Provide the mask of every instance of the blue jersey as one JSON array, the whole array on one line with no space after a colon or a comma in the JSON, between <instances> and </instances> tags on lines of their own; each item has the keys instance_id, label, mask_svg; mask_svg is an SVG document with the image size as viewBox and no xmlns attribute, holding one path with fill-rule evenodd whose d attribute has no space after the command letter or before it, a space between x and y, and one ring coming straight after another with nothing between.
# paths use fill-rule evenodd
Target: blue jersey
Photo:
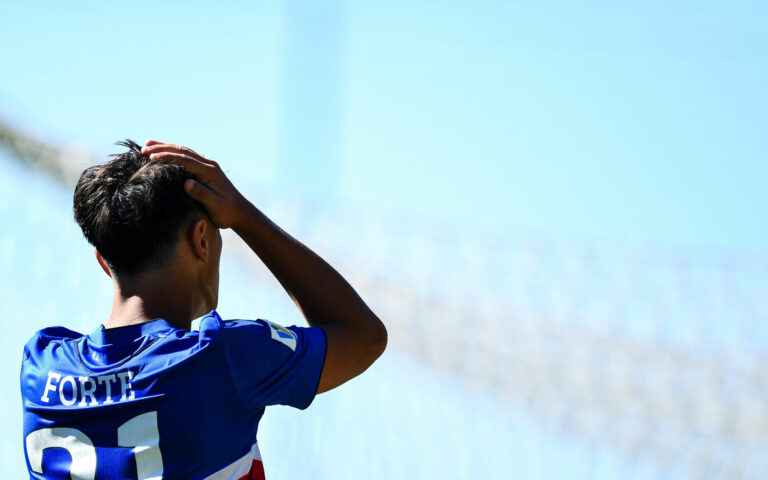
<instances>
[{"instance_id":1,"label":"blue jersey","mask_svg":"<svg viewBox=\"0 0 768 480\"><path fill-rule=\"evenodd\" d=\"M39 331L25 346L21 375L25 453L31 478L114 479L262 479L264 474L256 440L257 428L266 406L280 404L305 409L316 394L326 350L326 337L320 328L283 327L266 321L222 320L214 310L200 321L199 332L179 329L161 319L138 325L107 329L99 328L87 336L57 326Z\"/></svg>"}]
</instances>

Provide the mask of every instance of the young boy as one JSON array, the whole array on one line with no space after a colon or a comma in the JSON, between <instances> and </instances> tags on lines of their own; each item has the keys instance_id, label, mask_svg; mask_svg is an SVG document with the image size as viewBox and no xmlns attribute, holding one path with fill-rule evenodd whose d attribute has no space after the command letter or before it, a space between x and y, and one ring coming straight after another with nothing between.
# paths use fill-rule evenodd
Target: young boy
<instances>
[{"instance_id":1,"label":"young boy","mask_svg":"<svg viewBox=\"0 0 768 480\"><path fill-rule=\"evenodd\" d=\"M151 140L143 147L126 140L128 151L83 172L74 192L74 216L87 240L95 247L96 259L114 284L114 304L108 320L87 336L58 326L40 331L25 345L21 376L24 417L24 448L31 478L124 479L264 479L264 471L256 440L257 427L267 405L283 404L305 409L316 395L336 387L366 370L383 352L387 339L386 328L351 287L330 265L273 223L235 188L216 163L185 147ZM221 228L232 228L274 274L299 308L310 327L282 327L267 321L222 320L217 312ZM192 319L202 316L198 331L190 331Z\"/></svg>"}]
</instances>

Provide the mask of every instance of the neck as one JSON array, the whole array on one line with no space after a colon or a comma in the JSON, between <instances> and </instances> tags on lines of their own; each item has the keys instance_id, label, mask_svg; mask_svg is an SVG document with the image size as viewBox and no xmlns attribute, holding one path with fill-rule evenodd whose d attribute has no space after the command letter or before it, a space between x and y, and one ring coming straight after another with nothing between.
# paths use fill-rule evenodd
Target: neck
<instances>
[{"instance_id":1,"label":"neck","mask_svg":"<svg viewBox=\"0 0 768 480\"><path fill-rule=\"evenodd\" d=\"M104 328L113 328L144 323L160 318L164 319L176 327L185 330L190 330L192 321L199 314L200 306L190 294L194 290L192 285L182 285L177 281L168 281L168 276L144 276L139 280L119 283L113 279L114 287L114 300L111 314Z\"/></svg>"}]
</instances>

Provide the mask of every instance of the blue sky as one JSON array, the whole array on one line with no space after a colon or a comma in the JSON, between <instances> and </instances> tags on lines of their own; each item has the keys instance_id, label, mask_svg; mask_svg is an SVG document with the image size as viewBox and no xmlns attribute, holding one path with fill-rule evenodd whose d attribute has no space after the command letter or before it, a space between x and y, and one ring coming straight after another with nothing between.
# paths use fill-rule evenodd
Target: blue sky
<instances>
[{"instance_id":1,"label":"blue sky","mask_svg":"<svg viewBox=\"0 0 768 480\"><path fill-rule=\"evenodd\" d=\"M764 179L768 177L768 8L762 2L488 2L320 2L133 2L118 6L104 2L0 3L0 114L39 135L107 155L116 140L153 138L187 144L219 161L255 204L275 189L353 207L362 212L422 220L428 225L448 225L453 232L482 231L620 246L629 243L756 252L765 257L768 228L762 214L768 198ZM83 241L82 255L51 263L57 246L34 232L34 212L50 202L60 205L69 197L41 178L28 186L45 191L22 209L12 206L22 196L7 187L5 208L14 246L49 252L26 270L26 284L39 288L57 281L46 268L87 269L91 253ZM534 464L556 468L532 430L523 429L514 451ZM588 478L594 478L594 454L563 447ZM42 325L61 307L50 299L25 313ZM34 325L17 324L17 334L6 339L8 362L15 362L17 347ZM21 312L33 287L6 291L6 302ZM3 248L0 262L13 272L26 257ZM90 324L98 306L74 302L79 322ZM63 238L76 239L80 236L70 219L56 216ZM62 297L72 290L100 292L85 280L57 292ZM18 376L10 369L2 384L15 386ZM433 432L443 432L442 417L435 417ZM509 444L510 427L495 439ZM18 459L17 451L6 450L3 458ZM402 447L397 434L389 451ZM418 404L426 413L437 411L428 404ZM19 421L8 408L4 419ZM628 477L608 472L603 478ZM9 434L3 444L19 441Z\"/></svg>"},{"instance_id":2,"label":"blue sky","mask_svg":"<svg viewBox=\"0 0 768 480\"><path fill-rule=\"evenodd\" d=\"M141 140L150 137L185 143L224 163L232 176L257 202L260 188L278 188L370 210L449 224L456 228L620 244L638 242L766 253L766 224L761 214L768 201L766 188L768 134L768 11L760 2L647 2L619 5L608 2L472 2L335 2L193 3L136 2L119 7L97 2L74 5L49 2L2 4L0 18L0 114L50 138L110 154L113 142L127 136Z\"/></svg>"}]
</instances>

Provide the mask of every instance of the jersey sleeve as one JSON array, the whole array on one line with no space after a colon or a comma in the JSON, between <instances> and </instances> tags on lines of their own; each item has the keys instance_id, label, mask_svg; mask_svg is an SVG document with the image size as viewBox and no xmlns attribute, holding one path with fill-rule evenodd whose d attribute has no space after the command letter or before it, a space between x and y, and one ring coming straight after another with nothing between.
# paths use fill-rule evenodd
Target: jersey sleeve
<instances>
[{"instance_id":1,"label":"jersey sleeve","mask_svg":"<svg viewBox=\"0 0 768 480\"><path fill-rule=\"evenodd\" d=\"M237 391L248 408L255 409L278 404L287 405L302 409L307 408L316 394L326 354L326 338L322 329L318 327L305 328L293 326L286 328L265 320L250 321L240 320L224 321L223 335L225 344L226 362Z\"/></svg>"}]
</instances>

